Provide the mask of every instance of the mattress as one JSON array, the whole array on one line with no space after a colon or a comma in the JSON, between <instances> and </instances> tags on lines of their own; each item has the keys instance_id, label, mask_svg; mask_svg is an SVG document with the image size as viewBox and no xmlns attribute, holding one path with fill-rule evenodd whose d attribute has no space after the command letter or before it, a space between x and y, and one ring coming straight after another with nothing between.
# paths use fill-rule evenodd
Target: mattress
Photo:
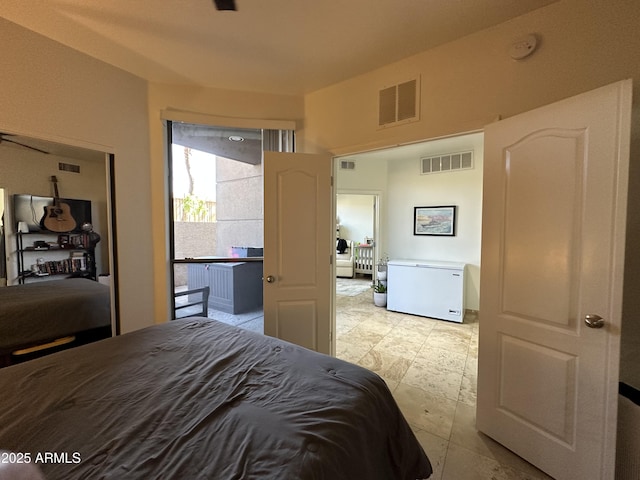
<instances>
[{"instance_id":1,"label":"mattress","mask_svg":"<svg viewBox=\"0 0 640 480\"><path fill-rule=\"evenodd\" d=\"M74 278L63 280L32 283L0 288L0 349L5 351L26 345L32 345L84 331L111 326L110 300L110 290L108 286L88 279Z\"/></svg>"},{"instance_id":2,"label":"mattress","mask_svg":"<svg viewBox=\"0 0 640 480\"><path fill-rule=\"evenodd\" d=\"M358 366L278 340L207 319L192 317L154 326L0 370L0 449L26 453L49 479L356 479L380 480L428 478L432 467L384 382L376 374Z\"/></svg>"}]
</instances>

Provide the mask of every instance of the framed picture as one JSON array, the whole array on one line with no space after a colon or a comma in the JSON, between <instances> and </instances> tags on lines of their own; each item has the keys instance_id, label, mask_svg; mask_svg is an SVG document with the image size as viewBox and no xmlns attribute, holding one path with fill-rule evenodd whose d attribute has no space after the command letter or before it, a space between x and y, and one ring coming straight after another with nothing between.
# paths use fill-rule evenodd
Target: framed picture
<instances>
[{"instance_id":1,"label":"framed picture","mask_svg":"<svg viewBox=\"0 0 640 480\"><path fill-rule=\"evenodd\" d=\"M426 206L424 207L414 207L414 235L426 235L449 236L455 236L456 206Z\"/></svg>"}]
</instances>

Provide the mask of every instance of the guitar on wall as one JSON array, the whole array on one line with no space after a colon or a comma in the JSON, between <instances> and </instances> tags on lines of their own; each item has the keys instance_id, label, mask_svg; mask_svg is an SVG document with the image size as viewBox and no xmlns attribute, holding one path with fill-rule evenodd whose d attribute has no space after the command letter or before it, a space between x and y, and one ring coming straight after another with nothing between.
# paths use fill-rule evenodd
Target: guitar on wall
<instances>
[{"instance_id":1,"label":"guitar on wall","mask_svg":"<svg viewBox=\"0 0 640 480\"><path fill-rule=\"evenodd\" d=\"M70 207L67 203L60 201L56 176L51 176L51 182L53 183L55 195L53 206L44 206L45 212L42 221L42 225L49 231L60 233L69 232L75 229L77 224L75 220L71 214Z\"/></svg>"}]
</instances>

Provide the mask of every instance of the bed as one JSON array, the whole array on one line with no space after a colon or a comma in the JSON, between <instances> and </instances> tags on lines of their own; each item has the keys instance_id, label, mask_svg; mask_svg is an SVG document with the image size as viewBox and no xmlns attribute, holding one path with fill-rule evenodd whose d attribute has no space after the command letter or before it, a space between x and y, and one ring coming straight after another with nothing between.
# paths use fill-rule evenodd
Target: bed
<instances>
[{"instance_id":1,"label":"bed","mask_svg":"<svg viewBox=\"0 0 640 480\"><path fill-rule=\"evenodd\" d=\"M333 479L413 479L430 477L432 466L381 378L364 368L276 339L201 317L189 317L150 327L13 366L0 369L0 449L28 455L48 480L61 479ZM59 461L40 462L46 451Z\"/></svg>"},{"instance_id":2,"label":"bed","mask_svg":"<svg viewBox=\"0 0 640 480\"><path fill-rule=\"evenodd\" d=\"M88 279L79 278L33 283L4 287L0 288L0 366L4 366L41 355L50 351L93 341L111 336L110 290L108 286Z\"/></svg>"}]
</instances>

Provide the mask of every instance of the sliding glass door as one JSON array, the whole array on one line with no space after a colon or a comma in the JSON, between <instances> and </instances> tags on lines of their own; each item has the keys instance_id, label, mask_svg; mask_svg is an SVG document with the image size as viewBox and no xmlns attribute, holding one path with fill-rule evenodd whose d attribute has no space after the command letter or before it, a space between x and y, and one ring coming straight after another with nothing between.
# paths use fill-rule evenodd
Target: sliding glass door
<instances>
[{"instance_id":1,"label":"sliding glass door","mask_svg":"<svg viewBox=\"0 0 640 480\"><path fill-rule=\"evenodd\" d=\"M263 257L263 196L262 153L264 149L281 151L292 149L293 131L232 128L173 122L168 122L169 198L170 251L173 318L195 315L202 315L258 332L263 333L262 263Z\"/></svg>"}]
</instances>

